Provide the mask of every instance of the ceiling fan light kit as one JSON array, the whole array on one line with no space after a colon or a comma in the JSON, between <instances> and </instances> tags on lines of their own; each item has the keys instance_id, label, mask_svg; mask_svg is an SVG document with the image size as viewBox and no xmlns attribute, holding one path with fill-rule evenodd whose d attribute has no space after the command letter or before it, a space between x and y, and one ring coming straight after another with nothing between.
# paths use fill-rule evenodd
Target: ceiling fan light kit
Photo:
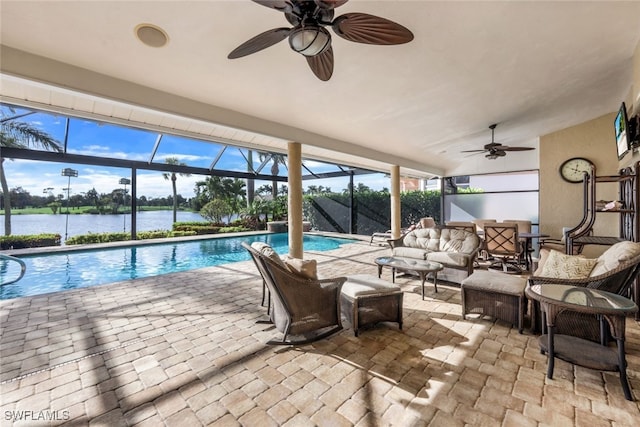
<instances>
[{"instance_id":1,"label":"ceiling fan light kit","mask_svg":"<svg viewBox=\"0 0 640 427\"><path fill-rule=\"evenodd\" d=\"M331 40L329 32L324 28L314 24L306 26L300 26L293 29L289 36L289 44L293 50L305 56L314 56L323 53L330 45Z\"/></svg>"},{"instance_id":2,"label":"ceiling fan light kit","mask_svg":"<svg viewBox=\"0 0 640 427\"><path fill-rule=\"evenodd\" d=\"M384 18L362 13L348 13L334 18L334 9L344 4L349 0L252 0L256 3L284 13L287 20L294 28L278 28L266 31L241 44L228 55L228 59L235 59L257 52L273 45L288 37L290 47L296 52L305 56L312 71L320 80L328 81L333 73L333 51L331 47L331 35L325 26L330 26L337 35L349 41L368 44L381 45L403 44L413 40L413 33L401 25Z\"/></svg>"}]
</instances>

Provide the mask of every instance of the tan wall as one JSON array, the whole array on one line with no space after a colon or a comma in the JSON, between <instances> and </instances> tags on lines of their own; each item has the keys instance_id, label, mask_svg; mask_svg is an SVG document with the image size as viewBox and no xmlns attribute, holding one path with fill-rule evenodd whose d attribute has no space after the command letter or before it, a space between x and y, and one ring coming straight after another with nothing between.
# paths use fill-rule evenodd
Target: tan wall
<instances>
[{"instance_id":1,"label":"tan wall","mask_svg":"<svg viewBox=\"0 0 640 427\"><path fill-rule=\"evenodd\" d=\"M573 157L586 157L595 164L597 175L617 175L620 169L633 165L640 161L640 151L636 149L618 162L613 133L613 121L617 111L570 128L540 137L540 231L556 237L560 237L562 227L576 225L583 216L583 185L566 183L559 175L559 167L564 160ZM629 113L640 114L640 40L633 55L633 76L626 102ZM599 213L594 228L595 235L616 236L619 232L619 216L614 213ZM613 200L618 198L618 184L598 184L596 200ZM602 252L606 247L590 246L585 249L585 255L594 256Z\"/></svg>"},{"instance_id":2,"label":"tan wall","mask_svg":"<svg viewBox=\"0 0 640 427\"><path fill-rule=\"evenodd\" d=\"M585 123L540 137L540 231L560 238L562 227L577 225L583 216L583 185L566 183L560 176L559 167L564 161L572 157L584 157L595 163L597 175L617 175L619 165L615 149L615 143L613 132L614 112ZM618 234L618 215L610 213L598 214L594 229L595 234L613 236ZM600 184L596 196L598 200L612 200L617 198L617 186L613 184ZM601 253L601 248L590 247L585 252L586 256Z\"/></svg>"},{"instance_id":3,"label":"tan wall","mask_svg":"<svg viewBox=\"0 0 640 427\"><path fill-rule=\"evenodd\" d=\"M640 41L636 47L633 62L633 79L632 86L629 92L629 94L625 102L627 106L628 114L633 115L640 114ZM621 160L619 167L621 168L629 166L634 164L640 160L640 150L636 149L631 153Z\"/></svg>"},{"instance_id":4,"label":"tan wall","mask_svg":"<svg viewBox=\"0 0 640 427\"><path fill-rule=\"evenodd\" d=\"M640 40L636 47L633 59L633 85L632 90L635 107L635 114L640 113Z\"/></svg>"}]
</instances>

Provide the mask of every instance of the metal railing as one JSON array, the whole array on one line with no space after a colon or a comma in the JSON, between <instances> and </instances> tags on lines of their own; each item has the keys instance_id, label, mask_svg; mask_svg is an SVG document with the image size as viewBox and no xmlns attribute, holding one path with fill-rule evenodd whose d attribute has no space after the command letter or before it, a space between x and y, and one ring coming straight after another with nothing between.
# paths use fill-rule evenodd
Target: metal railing
<instances>
[{"instance_id":1,"label":"metal railing","mask_svg":"<svg viewBox=\"0 0 640 427\"><path fill-rule=\"evenodd\" d=\"M25 262L21 259L10 255L0 254L0 262L4 261L5 262L12 261L17 262L20 266L20 273L16 279L10 280L6 282L2 281L0 282L0 286L2 286L17 282L25 275L26 271L26 266Z\"/></svg>"}]
</instances>

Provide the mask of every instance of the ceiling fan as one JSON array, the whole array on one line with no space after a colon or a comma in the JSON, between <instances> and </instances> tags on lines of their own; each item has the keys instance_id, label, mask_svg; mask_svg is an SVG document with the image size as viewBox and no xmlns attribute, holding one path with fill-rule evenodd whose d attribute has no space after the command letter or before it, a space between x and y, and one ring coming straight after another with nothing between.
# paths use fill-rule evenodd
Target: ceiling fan
<instances>
[{"instance_id":1,"label":"ceiling fan","mask_svg":"<svg viewBox=\"0 0 640 427\"><path fill-rule=\"evenodd\" d=\"M269 47L288 37L290 46L295 51L305 56L312 71L320 80L328 81L333 73L333 53L330 33L325 27L330 26L337 35L349 41L378 45L390 45L407 43L413 39L413 33L406 28L387 19L363 13L347 13L334 18L334 9L344 4L349 0L252 0L257 3L284 13L287 20L294 28L279 27L263 32L240 45L228 55L228 59L239 58L259 51Z\"/></svg>"},{"instance_id":2,"label":"ceiling fan","mask_svg":"<svg viewBox=\"0 0 640 427\"><path fill-rule=\"evenodd\" d=\"M491 143L484 145L484 148L480 150L465 150L460 152L466 152L470 153L475 152L486 152L488 153L484 156L489 159L495 159L506 156L506 151L524 151L533 150L533 147L510 147L494 141L494 131L498 124L493 124L488 127L491 129Z\"/></svg>"}]
</instances>

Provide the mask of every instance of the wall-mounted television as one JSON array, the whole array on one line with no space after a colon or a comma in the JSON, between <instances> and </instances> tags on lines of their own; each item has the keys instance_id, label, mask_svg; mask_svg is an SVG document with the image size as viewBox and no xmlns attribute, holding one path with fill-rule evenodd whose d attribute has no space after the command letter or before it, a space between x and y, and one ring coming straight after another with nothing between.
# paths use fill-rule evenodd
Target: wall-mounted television
<instances>
[{"instance_id":1,"label":"wall-mounted television","mask_svg":"<svg viewBox=\"0 0 640 427\"><path fill-rule=\"evenodd\" d=\"M614 125L618 160L620 160L630 151L630 141L629 122L626 107L623 101L614 120Z\"/></svg>"}]
</instances>

